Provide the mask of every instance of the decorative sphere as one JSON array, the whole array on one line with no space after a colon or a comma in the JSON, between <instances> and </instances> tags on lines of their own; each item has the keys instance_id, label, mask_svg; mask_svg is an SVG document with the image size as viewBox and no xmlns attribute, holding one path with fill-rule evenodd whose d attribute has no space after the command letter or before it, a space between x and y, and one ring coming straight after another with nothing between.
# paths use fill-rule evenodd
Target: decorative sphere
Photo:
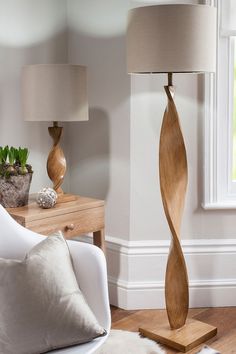
<instances>
[{"instance_id":1,"label":"decorative sphere","mask_svg":"<svg viewBox=\"0 0 236 354\"><path fill-rule=\"evenodd\" d=\"M54 189L47 187L49 188L44 188L42 189L38 192L36 200L39 206L46 209L51 208L56 204L57 198L57 194Z\"/></svg>"}]
</instances>

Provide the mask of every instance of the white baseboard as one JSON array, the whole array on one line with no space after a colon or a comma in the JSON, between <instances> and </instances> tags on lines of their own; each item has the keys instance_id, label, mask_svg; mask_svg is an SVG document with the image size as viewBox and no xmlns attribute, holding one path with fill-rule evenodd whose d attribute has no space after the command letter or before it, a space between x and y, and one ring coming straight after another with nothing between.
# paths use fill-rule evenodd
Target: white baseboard
<instances>
[{"instance_id":1,"label":"white baseboard","mask_svg":"<svg viewBox=\"0 0 236 354\"><path fill-rule=\"evenodd\" d=\"M169 242L164 240L156 241L127 241L120 239L106 236L109 288L111 304L126 309L165 308L164 291L164 280L167 257L169 249ZM182 245L188 269L190 290L190 307L207 307L236 306L236 240L232 239L200 239L196 240L183 240Z\"/></svg>"}]
</instances>

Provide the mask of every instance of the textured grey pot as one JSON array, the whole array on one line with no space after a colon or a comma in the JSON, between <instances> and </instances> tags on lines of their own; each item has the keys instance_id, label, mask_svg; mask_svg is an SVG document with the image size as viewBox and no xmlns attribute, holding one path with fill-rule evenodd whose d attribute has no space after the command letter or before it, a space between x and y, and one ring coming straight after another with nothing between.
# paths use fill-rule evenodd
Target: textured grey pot
<instances>
[{"instance_id":1,"label":"textured grey pot","mask_svg":"<svg viewBox=\"0 0 236 354\"><path fill-rule=\"evenodd\" d=\"M1 177L0 178L0 204L5 207L10 207L10 208L23 206L27 204L28 204L29 191L32 178L32 173L28 173L24 175L10 176L9 178Z\"/></svg>"}]
</instances>

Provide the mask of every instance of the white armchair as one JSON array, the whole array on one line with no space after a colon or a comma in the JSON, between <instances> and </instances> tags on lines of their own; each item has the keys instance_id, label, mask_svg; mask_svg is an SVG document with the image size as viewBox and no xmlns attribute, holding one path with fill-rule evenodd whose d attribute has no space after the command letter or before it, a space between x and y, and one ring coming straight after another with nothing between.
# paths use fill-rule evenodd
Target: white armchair
<instances>
[{"instance_id":1,"label":"white armchair","mask_svg":"<svg viewBox=\"0 0 236 354\"><path fill-rule=\"evenodd\" d=\"M103 252L96 246L74 241L68 241L69 248L72 256L76 276L80 287L90 307L93 311L100 324L107 330L107 335L96 339L88 343L53 351L53 354L87 354L94 353L106 340L110 330L111 321L108 294L107 279L106 262ZM41 241L45 236L40 235L29 230L18 224L7 212L0 204L0 257L11 259L23 259L25 255L33 246Z\"/></svg>"}]
</instances>

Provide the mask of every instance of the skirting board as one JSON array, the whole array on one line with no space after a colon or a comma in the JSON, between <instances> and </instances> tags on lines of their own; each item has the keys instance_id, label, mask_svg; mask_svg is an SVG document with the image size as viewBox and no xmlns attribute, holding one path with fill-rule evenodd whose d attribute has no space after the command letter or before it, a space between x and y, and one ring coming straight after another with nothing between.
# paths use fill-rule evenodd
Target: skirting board
<instances>
[{"instance_id":1,"label":"skirting board","mask_svg":"<svg viewBox=\"0 0 236 354\"><path fill-rule=\"evenodd\" d=\"M164 291L164 281L166 261L169 249L169 242L164 240L156 241L127 241L120 239L106 236L109 291L111 304L126 309L165 308ZM207 307L236 306L236 240L232 239L200 239L196 240L183 240L182 244L188 269L190 288L190 307ZM91 243L90 237L85 237L84 240Z\"/></svg>"}]
</instances>

